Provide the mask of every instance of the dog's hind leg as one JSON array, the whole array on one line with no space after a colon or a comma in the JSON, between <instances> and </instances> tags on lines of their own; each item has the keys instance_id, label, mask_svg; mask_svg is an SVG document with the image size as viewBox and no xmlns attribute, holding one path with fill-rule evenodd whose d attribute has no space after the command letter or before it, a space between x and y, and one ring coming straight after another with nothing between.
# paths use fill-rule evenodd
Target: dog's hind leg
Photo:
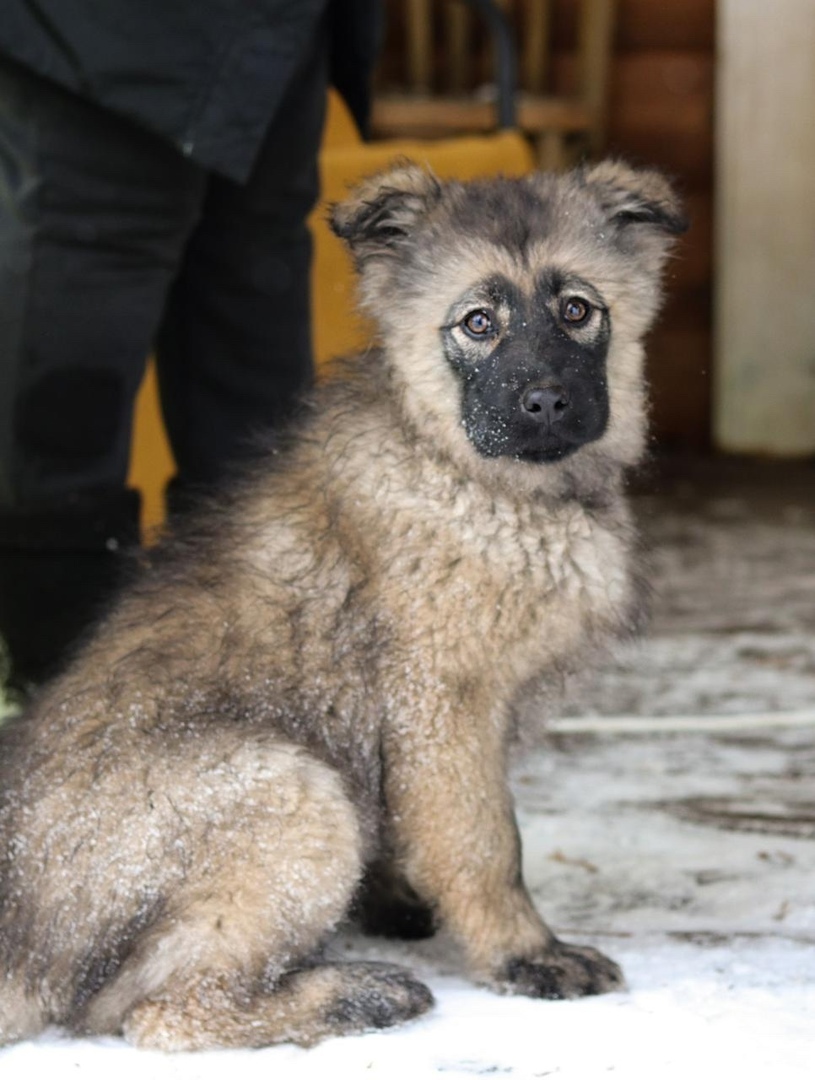
<instances>
[{"instance_id":1,"label":"dog's hind leg","mask_svg":"<svg viewBox=\"0 0 815 1080\"><path fill-rule=\"evenodd\" d=\"M197 754L169 764L160 790L184 819L184 872L167 881L162 909L113 977L84 1002L67 1024L77 1032L123 1032L136 1045L170 1049L253 1046L291 1040L309 1044L326 1035L386 1026L422 1012L431 1002L429 991L400 969L370 965L316 965L322 940L347 911L361 876L363 853L358 816L336 772L301 749L272 739L244 735L236 746L199 747Z\"/></svg>"},{"instance_id":2,"label":"dog's hind leg","mask_svg":"<svg viewBox=\"0 0 815 1080\"><path fill-rule=\"evenodd\" d=\"M431 992L407 971L394 965L361 962L325 963L285 973L274 985L261 985L248 993L245 987L235 986L212 974L168 984L161 993L133 1008L123 1024L126 1039L139 1047L175 1051L264 1046L287 1041L309 1046L323 1038L389 1027L424 1013L433 1003Z\"/></svg>"}]
</instances>

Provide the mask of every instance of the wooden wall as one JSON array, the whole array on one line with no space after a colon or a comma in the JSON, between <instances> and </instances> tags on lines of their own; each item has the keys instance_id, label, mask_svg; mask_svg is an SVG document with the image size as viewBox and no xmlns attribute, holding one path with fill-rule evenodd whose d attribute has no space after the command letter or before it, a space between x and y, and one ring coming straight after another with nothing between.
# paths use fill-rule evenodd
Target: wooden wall
<instances>
[{"instance_id":1,"label":"wooden wall","mask_svg":"<svg viewBox=\"0 0 815 1080\"><path fill-rule=\"evenodd\" d=\"M658 165L674 178L687 201L693 225L681 242L667 278L667 305L650 342L648 368L653 404L653 427L658 444L668 448L702 450L709 446L711 425L713 133L715 0L617 0L617 23L611 71L607 151L636 163ZM551 30L554 53L551 89L568 89L573 78L578 0L552 0ZM404 0L387 0L389 24L380 74L383 85L391 72L397 79L404 52ZM504 0L504 4L520 23L535 0ZM489 79L489 58L488 50L472 60L479 76ZM448 0L435 0L432 6L436 16Z\"/></svg>"},{"instance_id":2,"label":"wooden wall","mask_svg":"<svg viewBox=\"0 0 815 1080\"><path fill-rule=\"evenodd\" d=\"M715 0L618 0L618 24L610 87L608 150L636 161L658 165L675 178L690 210L691 228L679 247L667 281L667 304L652 338L649 353L649 376L652 389L654 431L659 444L675 448L702 450L709 446L711 426L712 303L713 265L713 126Z\"/></svg>"}]
</instances>

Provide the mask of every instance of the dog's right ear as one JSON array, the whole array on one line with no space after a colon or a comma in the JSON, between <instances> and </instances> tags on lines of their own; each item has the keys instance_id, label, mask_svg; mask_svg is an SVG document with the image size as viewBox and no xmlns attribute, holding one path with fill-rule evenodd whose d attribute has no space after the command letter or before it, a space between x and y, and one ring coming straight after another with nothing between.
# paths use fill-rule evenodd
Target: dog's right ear
<instances>
[{"instance_id":1,"label":"dog's right ear","mask_svg":"<svg viewBox=\"0 0 815 1080\"><path fill-rule=\"evenodd\" d=\"M600 202L610 221L619 226L638 225L650 226L668 236L678 236L688 230L689 222L678 195L665 176L656 170L631 167L624 162L608 159L582 169L581 174L586 184L598 195Z\"/></svg>"},{"instance_id":2,"label":"dog's right ear","mask_svg":"<svg viewBox=\"0 0 815 1080\"><path fill-rule=\"evenodd\" d=\"M394 255L409 238L417 224L441 198L441 184L431 172L406 161L359 184L346 201L332 206L330 212L330 223L335 234L345 241L359 266L372 257Z\"/></svg>"}]
</instances>

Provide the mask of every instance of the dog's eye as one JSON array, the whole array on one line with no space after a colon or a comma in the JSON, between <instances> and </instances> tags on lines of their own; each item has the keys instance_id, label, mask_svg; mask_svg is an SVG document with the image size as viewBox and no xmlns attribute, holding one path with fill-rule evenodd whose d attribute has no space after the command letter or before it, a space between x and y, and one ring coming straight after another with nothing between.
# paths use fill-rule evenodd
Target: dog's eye
<instances>
[{"instance_id":1,"label":"dog's eye","mask_svg":"<svg viewBox=\"0 0 815 1080\"><path fill-rule=\"evenodd\" d=\"M488 335L494 331L495 327L493 319L491 315L487 310L479 309L469 313L462 321L462 325L465 331L472 337L483 337Z\"/></svg>"},{"instance_id":2,"label":"dog's eye","mask_svg":"<svg viewBox=\"0 0 815 1080\"><path fill-rule=\"evenodd\" d=\"M585 301L577 297L570 297L563 301L561 309L563 319L573 325L581 324L586 321L592 310L590 305Z\"/></svg>"}]
</instances>

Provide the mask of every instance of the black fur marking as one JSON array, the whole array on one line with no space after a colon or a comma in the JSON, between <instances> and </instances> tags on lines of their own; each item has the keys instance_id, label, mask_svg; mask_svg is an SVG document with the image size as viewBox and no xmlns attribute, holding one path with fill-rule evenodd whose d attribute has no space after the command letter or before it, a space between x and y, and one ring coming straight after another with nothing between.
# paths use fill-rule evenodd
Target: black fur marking
<instances>
[{"instance_id":1,"label":"black fur marking","mask_svg":"<svg viewBox=\"0 0 815 1080\"><path fill-rule=\"evenodd\" d=\"M515 959L508 963L502 974L502 980L530 995L549 1000L563 1000L567 995L561 990L562 974L552 967L524 959Z\"/></svg>"},{"instance_id":2,"label":"black fur marking","mask_svg":"<svg viewBox=\"0 0 815 1080\"><path fill-rule=\"evenodd\" d=\"M524 259L530 243L552 231L554 210L550 202L542 200L540 194L523 179L504 179L498 184L488 181L468 183L467 197L454 203L451 209L450 224L457 234L477 236Z\"/></svg>"},{"instance_id":3,"label":"black fur marking","mask_svg":"<svg viewBox=\"0 0 815 1080\"><path fill-rule=\"evenodd\" d=\"M658 203L644 203L639 207L625 209L613 215L613 220L622 225L635 224L646 224L655 225L671 235L683 235L689 228L690 222L688 217L683 213L678 213Z\"/></svg>"},{"instance_id":4,"label":"black fur marking","mask_svg":"<svg viewBox=\"0 0 815 1080\"><path fill-rule=\"evenodd\" d=\"M408 940L422 940L433 936L437 929L434 913L431 907L424 903L408 883L394 873L388 865L377 863L368 868L362 882L352 913L366 934Z\"/></svg>"},{"instance_id":5,"label":"black fur marking","mask_svg":"<svg viewBox=\"0 0 815 1080\"><path fill-rule=\"evenodd\" d=\"M498 984L511 992L548 1000L560 1000L603 993L622 986L622 977L616 964L595 950L588 948L571 947L555 941L550 955L538 960L519 958L511 959L499 974Z\"/></svg>"},{"instance_id":6,"label":"black fur marking","mask_svg":"<svg viewBox=\"0 0 815 1080\"><path fill-rule=\"evenodd\" d=\"M435 1003L431 991L407 971L393 965L372 963L355 963L347 965L338 965L338 968L347 968L348 975L353 977L353 985L348 979L348 988L344 996L338 997L325 1013L325 1018L331 1026L341 1030L354 1030L381 1029L396 1025L426 1012Z\"/></svg>"},{"instance_id":7,"label":"black fur marking","mask_svg":"<svg viewBox=\"0 0 815 1080\"><path fill-rule=\"evenodd\" d=\"M386 246L391 246L393 241L406 235L406 228L393 224L393 215L402 198L400 192L382 192L378 198L362 205L357 216L342 229L338 227L337 232L340 237L370 240L377 239Z\"/></svg>"},{"instance_id":8,"label":"black fur marking","mask_svg":"<svg viewBox=\"0 0 815 1080\"><path fill-rule=\"evenodd\" d=\"M329 223L337 236L347 242L359 262L368 256L387 253L401 244L430 206L441 197L441 187L438 181L428 173L409 173L402 177L402 183L379 187L367 198L347 207L335 204L330 210Z\"/></svg>"},{"instance_id":9,"label":"black fur marking","mask_svg":"<svg viewBox=\"0 0 815 1080\"><path fill-rule=\"evenodd\" d=\"M475 449L485 457L506 456L536 464L560 460L605 433L610 413L605 363L611 338L610 316L601 296L588 282L569 277L553 267L539 278L533 297L524 296L518 287L500 277L486 279L454 304L441 331L446 358L460 379L462 422ZM497 331L483 341L473 341L457 327L464 309L477 308L479 300L495 308ZM523 407L524 396L529 390L546 392L554 386L563 392L557 424L536 416ZM582 297L594 308L591 317L578 327L567 326L560 313L561 300L572 294Z\"/></svg>"}]
</instances>

